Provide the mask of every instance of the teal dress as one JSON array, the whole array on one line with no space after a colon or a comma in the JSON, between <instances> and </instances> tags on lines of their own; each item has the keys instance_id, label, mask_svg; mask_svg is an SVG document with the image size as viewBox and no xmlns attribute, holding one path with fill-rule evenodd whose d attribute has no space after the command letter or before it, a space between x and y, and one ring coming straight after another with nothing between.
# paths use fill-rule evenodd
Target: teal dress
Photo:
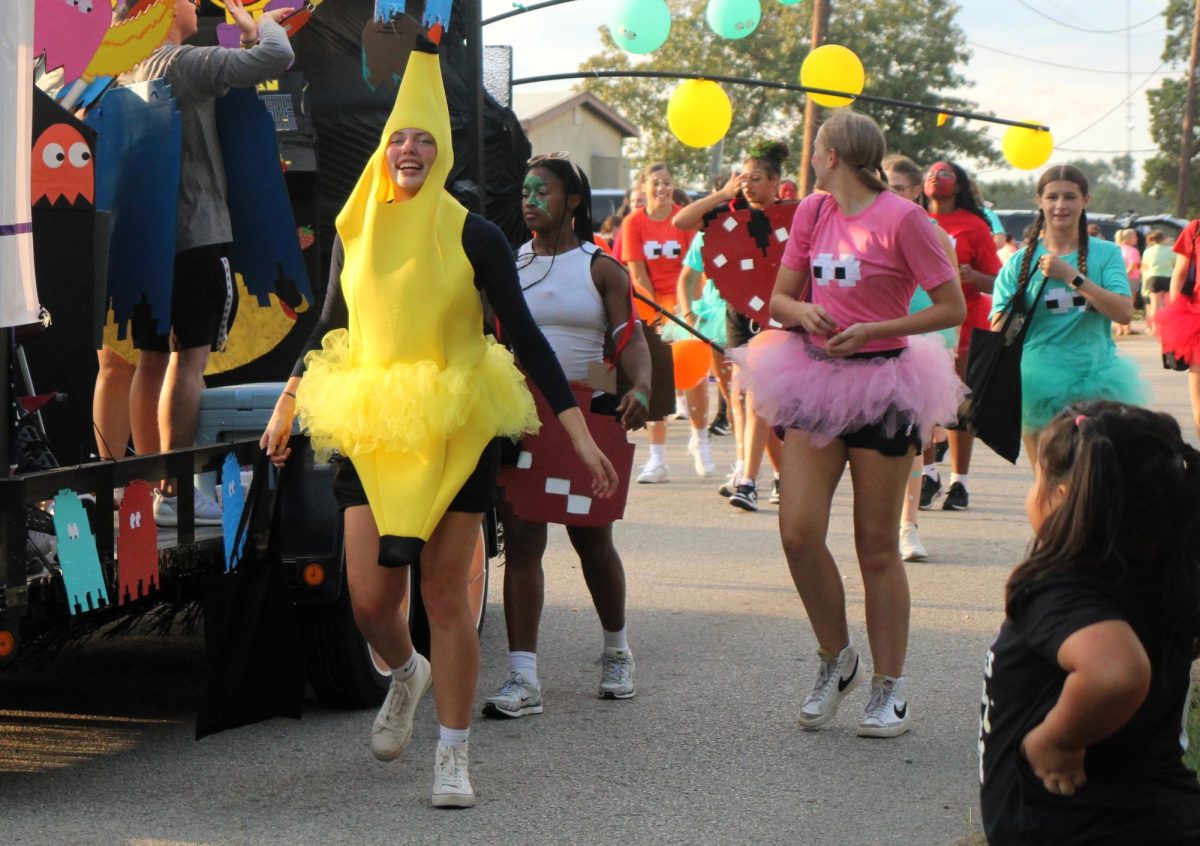
<instances>
[{"instance_id":1,"label":"teal dress","mask_svg":"<svg viewBox=\"0 0 1200 846\"><path fill-rule=\"evenodd\" d=\"M1076 402L1105 399L1141 405L1148 401L1148 389L1134 362L1118 354L1111 333L1111 321L1088 305L1086 299L1068 284L1054 279L1047 280L1038 303L1033 302L1045 278L1037 268L1038 259L1047 252L1039 239L1031 265L1033 277L1025 295L1032 321L1024 344L1021 367L1022 383L1022 427L1027 433L1042 429L1059 411ZM1088 238L1087 277L1105 289L1128 297L1131 290L1119 246L1101 239ZM1014 295L1025 252L1024 246L1007 261L996 279L993 295L993 316L1001 312ZM1078 252L1060 257L1078 269Z\"/></svg>"}]
</instances>

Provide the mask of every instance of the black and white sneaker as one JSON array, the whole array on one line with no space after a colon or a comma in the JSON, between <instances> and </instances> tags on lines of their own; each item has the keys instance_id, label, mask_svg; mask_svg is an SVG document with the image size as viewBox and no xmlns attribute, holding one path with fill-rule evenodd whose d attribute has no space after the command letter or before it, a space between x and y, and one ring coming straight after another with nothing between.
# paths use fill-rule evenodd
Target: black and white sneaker
<instances>
[{"instance_id":1,"label":"black and white sneaker","mask_svg":"<svg viewBox=\"0 0 1200 846\"><path fill-rule=\"evenodd\" d=\"M852 645L848 645L836 655L822 649L818 650L821 666L811 692L802 705L799 721L800 726L806 729L815 729L825 725L832 720L842 699L861 683L863 674L858 654Z\"/></svg>"},{"instance_id":2,"label":"black and white sneaker","mask_svg":"<svg viewBox=\"0 0 1200 846\"><path fill-rule=\"evenodd\" d=\"M919 506L920 510L927 510L931 508L933 503L942 493L942 487L940 477L933 477L923 473L922 477L920 493Z\"/></svg>"},{"instance_id":3,"label":"black and white sneaker","mask_svg":"<svg viewBox=\"0 0 1200 846\"><path fill-rule=\"evenodd\" d=\"M756 483L751 480L746 480L737 485L735 490L729 499L730 505L743 510L755 513L758 509Z\"/></svg>"},{"instance_id":4,"label":"black and white sneaker","mask_svg":"<svg viewBox=\"0 0 1200 846\"><path fill-rule=\"evenodd\" d=\"M708 428L709 434L715 436L728 436L731 431L729 423L724 414L719 414L714 419Z\"/></svg>"},{"instance_id":5,"label":"black and white sneaker","mask_svg":"<svg viewBox=\"0 0 1200 846\"><path fill-rule=\"evenodd\" d=\"M910 711L905 692L905 681L903 677L896 678L875 674L872 679L872 693L865 712L865 716L856 733L861 737L888 738L899 736L909 730Z\"/></svg>"},{"instance_id":6,"label":"black and white sneaker","mask_svg":"<svg viewBox=\"0 0 1200 846\"><path fill-rule=\"evenodd\" d=\"M969 498L967 488L960 482L953 482L948 490L941 510L958 511L967 510L969 506Z\"/></svg>"},{"instance_id":7,"label":"black and white sneaker","mask_svg":"<svg viewBox=\"0 0 1200 846\"><path fill-rule=\"evenodd\" d=\"M776 475L773 480L768 502L772 504L780 504L780 479L778 475Z\"/></svg>"}]
</instances>

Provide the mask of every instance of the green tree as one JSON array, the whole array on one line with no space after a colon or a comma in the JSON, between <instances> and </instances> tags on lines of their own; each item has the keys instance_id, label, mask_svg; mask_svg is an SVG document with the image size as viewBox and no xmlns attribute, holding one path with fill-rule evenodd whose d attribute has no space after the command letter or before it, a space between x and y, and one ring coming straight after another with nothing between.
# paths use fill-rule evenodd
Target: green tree
<instances>
[{"instance_id":1,"label":"green tree","mask_svg":"<svg viewBox=\"0 0 1200 846\"><path fill-rule=\"evenodd\" d=\"M1160 152L1145 161L1142 185L1143 192L1159 200L1173 211L1177 205L1178 195L1177 186L1187 85L1186 72L1182 78L1164 78L1158 87L1147 92L1150 114L1151 137ZM1164 14L1167 34L1162 55L1163 61L1176 65L1187 64L1195 0L1170 0ZM1200 145L1194 132L1192 140L1193 157L1191 163L1193 175L1200 174ZM1200 215L1200 194L1192 190L1187 215L1193 217Z\"/></svg>"},{"instance_id":2,"label":"green tree","mask_svg":"<svg viewBox=\"0 0 1200 846\"><path fill-rule=\"evenodd\" d=\"M1166 201L1124 187L1129 157L1122 155L1109 160L1074 160L1066 162L1082 171L1088 177L1091 200L1088 207L1089 211L1116 214L1133 211L1139 214L1168 213L1170 209ZM980 184L985 197L997 209L1035 209L1036 179L1031 176L1025 179L996 181Z\"/></svg>"},{"instance_id":3,"label":"green tree","mask_svg":"<svg viewBox=\"0 0 1200 846\"><path fill-rule=\"evenodd\" d=\"M865 93L958 109L975 109L973 102L945 93L971 84L959 71L970 57L966 37L955 21L959 8L952 0L864 0L836 4L831 16L828 41L851 47L863 62L867 77ZM794 83L808 50L812 0L789 6L764 1L758 30L744 39L727 40L714 35L704 19L706 0L672 0L673 28L667 43L642 62L616 47L605 27L600 32L604 49L584 61L579 70L637 70L693 72ZM678 179L696 187L707 183L711 151L685 147L670 133L666 120L666 103L677 79L588 79L583 86L641 128L644 135L632 146L631 159L638 164L661 159L671 165ZM934 114L861 101L855 108L873 117L885 131L889 150L903 152L918 161L965 157L995 160L997 153L981 127L956 119L939 128ZM794 154L787 164L790 173L798 171L804 98L801 93L738 85L726 87L734 106L733 122L725 141L725 160L737 162L752 139L765 136L788 140Z\"/></svg>"}]
</instances>

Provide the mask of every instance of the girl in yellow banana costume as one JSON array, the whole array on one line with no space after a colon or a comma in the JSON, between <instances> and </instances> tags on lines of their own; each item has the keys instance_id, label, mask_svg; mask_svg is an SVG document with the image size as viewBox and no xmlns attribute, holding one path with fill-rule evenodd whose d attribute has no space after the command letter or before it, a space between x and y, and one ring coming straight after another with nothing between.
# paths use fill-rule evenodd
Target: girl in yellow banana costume
<instances>
[{"instance_id":1,"label":"girl in yellow banana costume","mask_svg":"<svg viewBox=\"0 0 1200 846\"><path fill-rule=\"evenodd\" d=\"M521 298L513 255L502 233L483 218L469 213L443 187L453 163L448 110L437 56L425 44L412 53L381 140L339 216L326 304L316 331L280 397L261 443L278 466L291 454L287 442L296 412L318 450L336 450L342 457L334 488L344 515L347 576L356 622L373 649L394 669L392 686L371 731L371 752L382 761L397 758L411 738L413 714L423 692L434 686L440 731L434 774L433 805L462 808L475 804L468 773L467 737L479 666L478 641L467 603L468 571L484 510L491 505L498 460L497 438L537 430L533 401L510 353L484 334L480 290L498 315L524 366L551 404L592 476L594 494L607 497L617 486L616 473L591 438L562 371ZM430 624L432 665L415 652L400 609L407 583L406 565L420 561L422 594Z\"/></svg>"}]
</instances>

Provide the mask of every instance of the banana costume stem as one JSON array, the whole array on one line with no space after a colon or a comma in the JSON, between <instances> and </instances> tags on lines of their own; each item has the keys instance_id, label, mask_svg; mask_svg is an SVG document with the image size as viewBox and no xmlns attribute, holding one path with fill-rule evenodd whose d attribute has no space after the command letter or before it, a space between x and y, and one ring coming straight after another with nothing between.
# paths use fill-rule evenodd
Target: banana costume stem
<instances>
[{"instance_id":1,"label":"banana costume stem","mask_svg":"<svg viewBox=\"0 0 1200 846\"><path fill-rule=\"evenodd\" d=\"M300 420L318 450L337 449L354 463L381 535L380 565L392 567L417 563L424 545L475 468L486 445L498 435L515 436L538 429L534 403L510 353L482 334L483 317L473 269L461 243L467 210L443 188L454 161L449 116L438 56L418 49L412 52L381 140L335 223L346 254L340 280L348 310L348 329L331 331L305 359L305 374L296 393ZM410 127L426 131L436 139L437 156L421 189L410 199L398 201L385 154L391 134Z\"/></svg>"}]
</instances>

